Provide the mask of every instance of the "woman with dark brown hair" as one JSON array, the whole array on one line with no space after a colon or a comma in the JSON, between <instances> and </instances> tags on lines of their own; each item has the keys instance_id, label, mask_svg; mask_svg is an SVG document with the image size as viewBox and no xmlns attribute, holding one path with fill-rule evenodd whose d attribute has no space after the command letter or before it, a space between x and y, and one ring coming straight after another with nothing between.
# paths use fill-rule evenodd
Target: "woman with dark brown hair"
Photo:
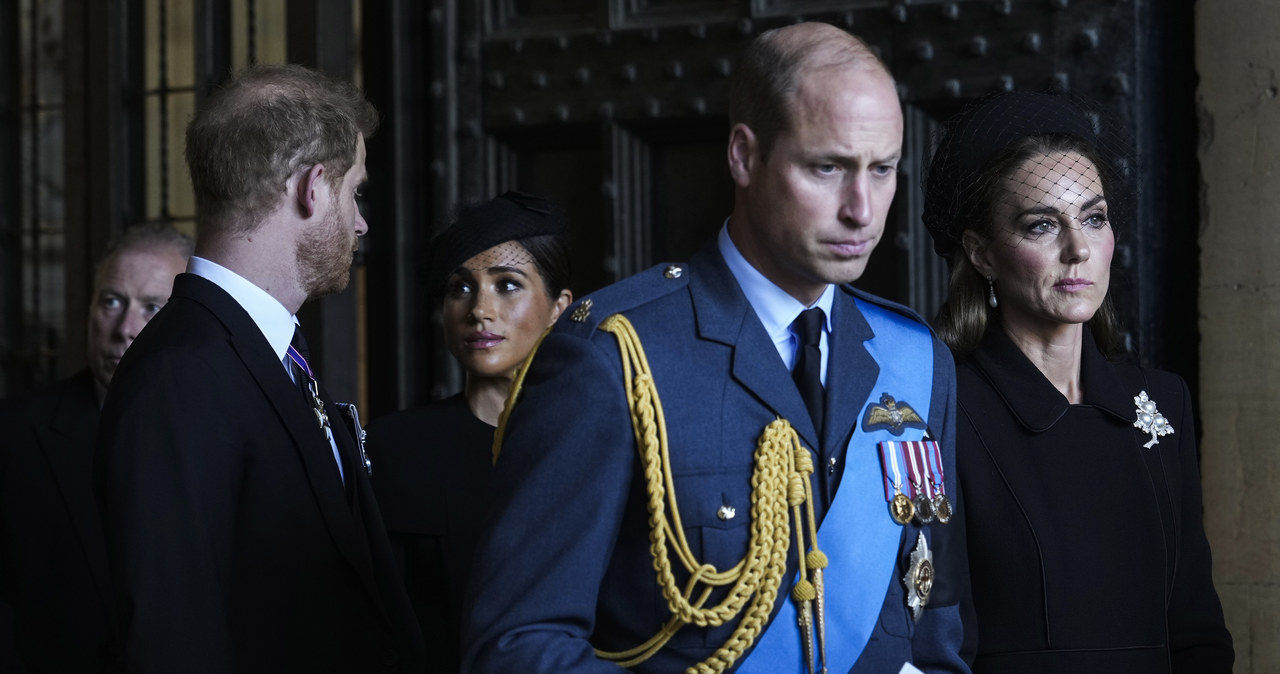
<instances>
[{"instance_id":1,"label":"woman with dark brown hair","mask_svg":"<svg viewBox=\"0 0 1280 674\"><path fill-rule=\"evenodd\" d=\"M1121 344L1109 293L1117 222L1124 214L1123 162L1096 130L1097 120L1064 96L1013 92L990 97L949 122L926 171L924 217L938 252L952 262L951 293L934 326L957 358L957 470L962 488L972 585L972 605L965 608L966 640L978 640L974 672L1230 672L1233 648L1212 581L1210 551L1204 532L1193 414L1188 388L1177 375L1109 360Z\"/></svg>"},{"instance_id":2,"label":"woman with dark brown hair","mask_svg":"<svg viewBox=\"0 0 1280 674\"><path fill-rule=\"evenodd\" d=\"M454 223L434 241L429 275L432 295L440 300L446 346L465 372L464 391L427 406L406 410L375 421L368 430L368 450L375 467L373 483L383 519L406 578L406 584L426 640L429 672L459 671L459 637L462 593L487 502L486 490L492 466L493 435L515 374L544 332L573 300L569 285L569 253L562 220L546 199L509 191L489 201L461 209Z\"/></svg>"}]
</instances>

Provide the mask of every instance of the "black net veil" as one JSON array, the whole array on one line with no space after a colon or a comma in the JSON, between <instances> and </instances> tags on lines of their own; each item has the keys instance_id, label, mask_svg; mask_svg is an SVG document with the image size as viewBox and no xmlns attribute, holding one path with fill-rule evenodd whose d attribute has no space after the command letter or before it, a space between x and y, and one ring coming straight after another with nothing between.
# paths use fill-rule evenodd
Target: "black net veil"
<instances>
[{"instance_id":1,"label":"black net veil","mask_svg":"<svg viewBox=\"0 0 1280 674\"><path fill-rule=\"evenodd\" d=\"M428 279L429 289L434 296L441 295L451 274L465 266L473 271L500 266L513 266L536 262L535 256L520 244L521 240L544 236L565 236L565 224L559 209L548 199L516 191L510 191L482 203L461 206L458 210L452 224L432 241Z\"/></svg>"},{"instance_id":2,"label":"black net veil","mask_svg":"<svg viewBox=\"0 0 1280 674\"><path fill-rule=\"evenodd\" d=\"M1090 102L1070 94L1014 91L996 94L978 101L943 125L921 181L925 198L923 218L938 254L950 259L959 248L966 229L1011 246L1052 244L1070 229L1095 237L1108 228L1118 237L1117 224L1123 226L1134 204L1130 149L1125 134Z\"/></svg>"}]
</instances>

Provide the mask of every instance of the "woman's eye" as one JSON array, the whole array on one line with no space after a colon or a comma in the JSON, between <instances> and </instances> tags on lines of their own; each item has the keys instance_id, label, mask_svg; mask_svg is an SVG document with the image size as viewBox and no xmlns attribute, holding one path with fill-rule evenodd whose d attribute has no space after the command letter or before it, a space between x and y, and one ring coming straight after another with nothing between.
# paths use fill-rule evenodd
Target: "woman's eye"
<instances>
[{"instance_id":1,"label":"woman's eye","mask_svg":"<svg viewBox=\"0 0 1280 674\"><path fill-rule=\"evenodd\" d=\"M1044 235L1053 233L1057 227L1057 223L1048 219L1041 219L1033 222L1029 223L1025 230L1026 234L1032 238L1036 238Z\"/></svg>"},{"instance_id":2,"label":"woman's eye","mask_svg":"<svg viewBox=\"0 0 1280 674\"><path fill-rule=\"evenodd\" d=\"M511 280L503 280L498 283L498 287L501 292L514 292L519 290L523 287L518 282Z\"/></svg>"},{"instance_id":3,"label":"woman's eye","mask_svg":"<svg viewBox=\"0 0 1280 674\"><path fill-rule=\"evenodd\" d=\"M1084 222L1085 226L1096 229L1108 226L1109 222L1107 215L1104 213L1096 213L1087 217Z\"/></svg>"},{"instance_id":4,"label":"woman's eye","mask_svg":"<svg viewBox=\"0 0 1280 674\"><path fill-rule=\"evenodd\" d=\"M460 280L455 280L448 283L445 290L451 295L457 296L467 294L472 291L470 284Z\"/></svg>"}]
</instances>

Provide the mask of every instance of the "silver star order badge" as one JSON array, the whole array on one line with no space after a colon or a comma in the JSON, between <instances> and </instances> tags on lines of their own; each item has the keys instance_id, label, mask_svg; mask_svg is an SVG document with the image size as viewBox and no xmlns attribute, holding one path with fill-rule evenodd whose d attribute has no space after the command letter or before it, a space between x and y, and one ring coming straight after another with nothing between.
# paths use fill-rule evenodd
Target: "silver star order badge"
<instances>
[{"instance_id":1,"label":"silver star order badge","mask_svg":"<svg viewBox=\"0 0 1280 674\"><path fill-rule=\"evenodd\" d=\"M932 555L922 531L918 533L917 547L911 552L908 570L903 580L907 590L907 605L911 609L914 620L919 620L921 613L928 602L934 580L934 568L932 562Z\"/></svg>"},{"instance_id":2,"label":"silver star order badge","mask_svg":"<svg viewBox=\"0 0 1280 674\"><path fill-rule=\"evenodd\" d=\"M1156 402L1150 399L1145 391L1141 391L1138 396L1134 396L1134 402L1137 407L1136 412L1137 417L1133 426L1151 435L1151 440L1143 444L1144 448L1150 448L1154 445L1159 443L1159 437L1175 433L1174 429L1167 420L1157 409Z\"/></svg>"}]
</instances>

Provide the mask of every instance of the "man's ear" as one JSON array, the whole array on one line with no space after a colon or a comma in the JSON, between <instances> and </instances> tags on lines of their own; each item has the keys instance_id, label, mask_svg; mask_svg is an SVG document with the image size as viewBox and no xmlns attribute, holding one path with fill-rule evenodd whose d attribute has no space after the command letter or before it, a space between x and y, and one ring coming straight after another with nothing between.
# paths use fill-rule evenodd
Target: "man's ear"
<instances>
[{"instance_id":1,"label":"man's ear","mask_svg":"<svg viewBox=\"0 0 1280 674\"><path fill-rule=\"evenodd\" d=\"M317 191L322 188L325 175L325 168L323 164L316 164L297 177L297 188L296 197L300 215L305 218L312 218L316 212L318 197Z\"/></svg>"},{"instance_id":2,"label":"man's ear","mask_svg":"<svg viewBox=\"0 0 1280 674\"><path fill-rule=\"evenodd\" d=\"M760 160L758 150L758 139L752 130L744 124L738 123L733 126L730 132L727 151L727 155L730 173L736 185L743 188L749 185L752 171Z\"/></svg>"},{"instance_id":3,"label":"man's ear","mask_svg":"<svg viewBox=\"0 0 1280 674\"><path fill-rule=\"evenodd\" d=\"M991 252L984 237L971 230L966 230L962 237L962 245L965 253L972 266L985 278L992 280L996 280L994 276L994 266L991 257Z\"/></svg>"}]
</instances>

